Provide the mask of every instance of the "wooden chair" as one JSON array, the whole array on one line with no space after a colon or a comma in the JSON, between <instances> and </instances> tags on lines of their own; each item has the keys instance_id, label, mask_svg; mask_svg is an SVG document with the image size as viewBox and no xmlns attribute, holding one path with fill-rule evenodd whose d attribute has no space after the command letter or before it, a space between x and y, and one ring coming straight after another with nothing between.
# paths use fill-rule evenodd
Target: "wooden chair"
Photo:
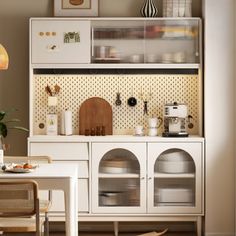
<instances>
[{"instance_id":1,"label":"wooden chair","mask_svg":"<svg viewBox=\"0 0 236 236\"><path fill-rule=\"evenodd\" d=\"M52 163L52 159L48 156L4 156L4 163L14 163L18 164L19 163L26 163L38 165L38 164L49 163L49 164ZM51 206L52 192L50 189L48 192L48 198L49 199L45 200L40 199L40 213L42 213L45 215L45 219L44 223L45 227L44 231L46 236L49 236L49 220L48 213Z\"/></svg>"},{"instance_id":2,"label":"wooden chair","mask_svg":"<svg viewBox=\"0 0 236 236\"><path fill-rule=\"evenodd\" d=\"M24 232L35 232L37 236L41 236L42 221L40 221L39 203L38 192L38 186L36 182L32 180L26 180L24 181L0 181L0 231L3 231L5 233L11 233L15 232L19 233Z\"/></svg>"}]
</instances>

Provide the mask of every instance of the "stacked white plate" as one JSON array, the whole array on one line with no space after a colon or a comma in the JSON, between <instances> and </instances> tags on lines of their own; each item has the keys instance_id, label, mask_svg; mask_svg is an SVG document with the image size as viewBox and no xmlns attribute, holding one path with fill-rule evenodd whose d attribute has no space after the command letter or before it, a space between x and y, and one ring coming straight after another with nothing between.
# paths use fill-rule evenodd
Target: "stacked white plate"
<instances>
[{"instance_id":1,"label":"stacked white plate","mask_svg":"<svg viewBox=\"0 0 236 236\"><path fill-rule=\"evenodd\" d=\"M180 150L178 151L170 152L162 154L159 158L158 163L158 172L165 173L190 173L194 171L194 163L190 156L185 152Z\"/></svg>"},{"instance_id":2,"label":"stacked white plate","mask_svg":"<svg viewBox=\"0 0 236 236\"><path fill-rule=\"evenodd\" d=\"M172 187L174 188L161 188L157 190L157 194L155 197L155 201L161 203L189 203L193 202L193 194L191 189L183 188L176 188Z\"/></svg>"}]
</instances>

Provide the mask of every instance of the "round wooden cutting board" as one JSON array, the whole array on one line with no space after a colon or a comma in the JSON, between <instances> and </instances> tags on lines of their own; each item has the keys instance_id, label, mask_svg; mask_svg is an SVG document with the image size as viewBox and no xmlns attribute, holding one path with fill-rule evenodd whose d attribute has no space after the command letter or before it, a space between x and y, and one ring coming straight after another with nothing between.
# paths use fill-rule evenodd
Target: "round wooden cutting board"
<instances>
[{"instance_id":1,"label":"round wooden cutting board","mask_svg":"<svg viewBox=\"0 0 236 236\"><path fill-rule=\"evenodd\" d=\"M111 135L112 133L112 108L110 104L104 99L99 97L93 97L84 101L81 105L79 112L79 134L81 135L85 135L85 130L89 130L90 135L92 129L94 129L96 133L96 128L99 127L104 126L105 128L105 135Z\"/></svg>"}]
</instances>

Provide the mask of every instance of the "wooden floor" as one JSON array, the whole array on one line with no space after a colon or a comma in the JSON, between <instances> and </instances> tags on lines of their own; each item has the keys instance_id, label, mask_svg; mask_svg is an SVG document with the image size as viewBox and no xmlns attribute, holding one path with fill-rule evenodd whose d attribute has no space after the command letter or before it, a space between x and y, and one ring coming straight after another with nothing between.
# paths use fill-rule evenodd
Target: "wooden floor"
<instances>
[{"instance_id":1,"label":"wooden floor","mask_svg":"<svg viewBox=\"0 0 236 236\"><path fill-rule=\"evenodd\" d=\"M91 232L93 233L85 232L87 233L82 232L78 234L80 235L78 236L114 236L114 234L112 233L100 233L102 232L97 233ZM167 233L163 236L196 236L196 234L195 233L187 232L180 232L176 233L172 232L173 233ZM139 235L139 233L119 233L119 236L135 236ZM56 233L50 233L50 236L65 236L65 234L63 233L58 233L54 232ZM140 234L143 233L142 231Z\"/></svg>"},{"instance_id":2,"label":"wooden floor","mask_svg":"<svg viewBox=\"0 0 236 236\"><path fill-rule=\"evenodd\" d=\"M80 231L79 236L113 236L115 235L111 232L112 233L104 232L106 233L98 232L100 233L92 232L81 232ZM196 234L195 233L187 232L177 232L179 233L172 232L168 232L163 236L196 236ZM0 234L2 236L27 236L32 236L36 234L28 234L22 233L20 234ZM119 236L138 236L138 235L143 233L145 232L141 232L139 233L119 233ZM50 236L65 236L65 233L63 232L50 232Z\"/></svg>"},{"instance_id":3,"label":"wooden floor","mask_svg":"<svg viewBox=\"0 0 236 236\"><path fill-rule=\"evenodd\" d=\"M161 224L157 225L157 223L133 223L135 224L129 223L119 223L119 232L118 236L138 236L138 235L154 231L160 232L166 228L170 229L163 236L197 236L196 232L191 232L195 230L192 224L186 223L184 225L176 223L172 224L165 225ZM85 223L80 223L79 230L79 236L114 236L114 228L112 222L108 223L104 222L95 223L95 222L91 223L87 223L83 222ZM54 223L50 225L50 236L66 236L64 231L65 227L64 223ZM18 236L27 236L24 232L23 234L13 234ZM0 234L0 236L7 236L12 234ZM26 234L32 236L35 234ZM177 231L179 232L174 232Z\"/></svg>"}]
</instances>

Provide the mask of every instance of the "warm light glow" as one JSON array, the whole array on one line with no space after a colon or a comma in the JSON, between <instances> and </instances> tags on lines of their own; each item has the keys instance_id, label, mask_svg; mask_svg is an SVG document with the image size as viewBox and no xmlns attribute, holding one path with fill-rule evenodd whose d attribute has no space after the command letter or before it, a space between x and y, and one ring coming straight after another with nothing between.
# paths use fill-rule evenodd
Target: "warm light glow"
<instances>
[{"instance_id":1,"label":"warm light glow","mask_svg":"<svg viewBox=\"0 0 236 236\"><path fill-rule=\"evenodd\" d=\"M0 44L0 70L4 70L8 69L9 59L6 49Z\"/></svg>"}]
</instances>

